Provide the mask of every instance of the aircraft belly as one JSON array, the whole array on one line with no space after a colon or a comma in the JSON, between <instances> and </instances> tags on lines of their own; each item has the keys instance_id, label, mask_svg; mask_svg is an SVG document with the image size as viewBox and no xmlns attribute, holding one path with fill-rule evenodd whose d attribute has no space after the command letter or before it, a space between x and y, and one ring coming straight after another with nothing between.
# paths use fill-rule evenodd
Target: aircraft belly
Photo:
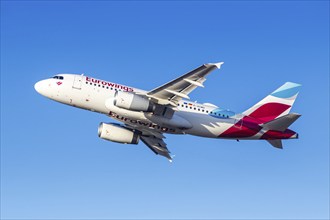
<instances>
[{"instance_id":1,"label":"aircraft belly","mask_svg":"<svg viewBox=\"0 0 330 220\"><path fill-rule=\"evenodd\" d=\"M233 125L223 122L208 122L210 123L205 123L199 124L197 123L193 125L193 128L188 130L187 133L192 135L205 137L214 138L218 138L219 134L231 126Z\"/></svg>"},{"instance_id":2,"label":"aircraft belly","mask_svg":"<svg viewBox=\"0 0 330 220\"><path fill-rule=\"evenodd\" d=\"M222 131L226 129L232 125L231 123L228 123L230 119L219 119L208 116L210 115L202 114L198 114L190 112L178 112L177 114L188 121L192 124L192 128L186 130L185 133L188 134L198 136L213 138L217 138Z\"/></svg>"}]
</instances>

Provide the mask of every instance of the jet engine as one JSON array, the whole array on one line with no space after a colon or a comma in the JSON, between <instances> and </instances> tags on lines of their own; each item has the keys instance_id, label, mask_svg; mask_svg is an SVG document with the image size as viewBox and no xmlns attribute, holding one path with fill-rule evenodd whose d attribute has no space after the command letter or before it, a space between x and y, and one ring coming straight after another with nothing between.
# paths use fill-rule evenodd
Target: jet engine
<instances>
[{"instance_id":1,"label":"jet engine","mask_svg":"<svg viewBox=\"0 0 330 220\"><path fill-rule=\"evenodd\" d=\"M98 136L103 139L110 141L127 144L138 144L141 135L136 132L130 130L118 124L114 124L100 123L99 127L98 128Z\"/></svg>"},{"instance_id":2,"label":"jet engine","mask_svg":"<svg viewBox=\"0 0 330 220\"><path fill-rule=\"evenodd\" d=\"M155 108L155 104L146 98L143 97L135 94L133 93L118 91L117 90L114 96L114 105L118 107L123 108L128 110L137 111L152 112Z\"/></svg>"}]
</instances>

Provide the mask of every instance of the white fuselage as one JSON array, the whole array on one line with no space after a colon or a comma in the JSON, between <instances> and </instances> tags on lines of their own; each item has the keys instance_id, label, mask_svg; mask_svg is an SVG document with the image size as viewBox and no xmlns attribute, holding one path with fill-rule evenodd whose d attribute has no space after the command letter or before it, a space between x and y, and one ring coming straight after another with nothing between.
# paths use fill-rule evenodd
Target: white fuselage
<instances>
[{"instance_id":1,"label":"white fuselage","mask_svg":"<svg viewBox=\"0 0 330 220\"><path fill-rule=\"evenodd\" d=\"M181 100L176 107L173 117L170 119L155 115L151 112L133 111L118 107L114 105L114 96L117 91L131 92L145 94L146 91L118 84L92 78L81 75L69 74L59 74L56 78L52 78L40 81L35 85L35 89L41 94L53 100L72 106L104 114L116 120L128 125L133 126L145 127L147 129L154 129L159 132L175 134L188 134L205 137L216 138L224 131L233 126L241 117L230 111L223 110L210 104L202 104ZM181 125L185 125L183 130ZM257 139L261 136L257 137L253 137Z\"/></svg>"}]
</instances>

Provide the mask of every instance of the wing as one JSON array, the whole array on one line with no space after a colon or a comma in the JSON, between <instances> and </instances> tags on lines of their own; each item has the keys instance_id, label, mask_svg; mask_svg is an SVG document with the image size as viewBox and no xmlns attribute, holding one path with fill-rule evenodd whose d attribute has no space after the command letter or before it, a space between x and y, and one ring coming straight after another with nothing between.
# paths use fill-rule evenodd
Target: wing
<instances>
[{"instance_id":1,"label":"wing","mask_svg":"<svg viewBox=\"0 0 330 220\"><path fill-rule=\"evenodd\" d=\"M126 127L133 130L137 130L141 132L140 140L150 149L156 154L158 155L158 154L167 158L171 162L172 162L172 158L170 154L170 152L166 146L168 145L164 142L165 137L162 133L148 129L139 127L140 126L134 126L129 124L125 124Z\"/></svg>"},{"instance_id":2,"label":"wing","mask_svg":"<svg viewBox=\"0 0 330 220\"><path fill-rule=\"evenodd\" d=\"M140 138L142 142L148 146L155 154L158 154L167 158L171 162L172 162L172 158L170 154L170 152L166 146L166 144L163 140L163 139L158 138L154 136L141 136Z\"/></svg>"},{"instance_id":3,"label":"wing","mask_svg":"<svg viewBox=\"0 0 330 220\"><path fill-rule=\"evenodd\" d=\"M206 79L205 77L212 71L217 68L219 69L224 62L214 63L205 64L192 71L187 73L182 76L167 83L159 87L148 92L147 96L155 100L159 104L165 105L169 104L176 107L177 102L183 98L189 99L189 93L193 91L196 87L204 87L203 83Z\"/></svg>"}]
</instances>

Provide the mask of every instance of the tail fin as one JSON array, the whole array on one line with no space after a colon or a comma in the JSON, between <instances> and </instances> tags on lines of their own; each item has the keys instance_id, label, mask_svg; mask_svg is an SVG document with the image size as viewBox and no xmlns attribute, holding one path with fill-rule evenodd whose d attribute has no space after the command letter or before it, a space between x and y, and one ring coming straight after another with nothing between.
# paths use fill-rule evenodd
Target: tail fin
<instances>
[{"instance_id":1,"label":"tail fin","mask_svg":"<svg viewBox=\"0 0 330 220\"><path fill-rule=\"evenodd\" d=\"M286 83L252 107L244 112L243 114L257 119L262 122L268 122L273 120L284 115L288 114L291 109L294 102L299 92L301 85L294 83L290 82L286 82Z\"/></svg>"}]
</instances>

